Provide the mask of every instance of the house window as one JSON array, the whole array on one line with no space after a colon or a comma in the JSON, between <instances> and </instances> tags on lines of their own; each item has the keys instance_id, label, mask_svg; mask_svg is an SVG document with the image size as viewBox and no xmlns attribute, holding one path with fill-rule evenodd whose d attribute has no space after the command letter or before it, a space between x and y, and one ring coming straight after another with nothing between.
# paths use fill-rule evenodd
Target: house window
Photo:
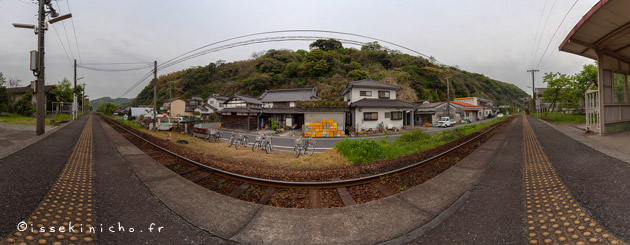
<instances>
[{"instance_id":1,"label":"house window","mask_svg":"<svg viewBox=\"0 0 630 245\"><path fill-rule=\"evenodd\" d=\"M365 112L364 115L364 120L367 121L373 121L378 120L378 113L376 112Z\"/></svg>"},{"instance_id":2,"label":"house window","mask_svg":"<svg viewBox=\"0 0 630 245\"><path fill-rule=\"evenodd\" d=\"M214 104L214 101L210 101L210 104Z\"/></svg>"},{"instance_id":3,"label":"house window","mask_svg":"<svg viewBox=\"0 0 630 245\"><path fill-rule=\"evenodd\" d=\"M391 120L402 120L402 112L398 111L399 112L391 112Z\"/></svg>"},{"instance_id":4,"label":"house window","mask_svg":"<svg viewBox=\"0 0 630 245\"><path fill-rule=\"evenodd\" d=\"M389 99L390 97L390 92L388 91L381 91L377 92L379 93L379 98L384 99Z\"/></svg>"},{"instance_id":5,"label":"house window","mask_svg":"<svg viewBox=\"0 0 630 245\"><path fill-rule=\"evenodd\" d=\"M469 112L465 112L465 115L468 119L470 116Z\"/></svg>"},{"instance_id":6,"label":"house window","mask_svg":"<svg viewBox=\"0 0 630 245\"><path fill-rule=\"evenodd\" d=\"M618 73L614 73L613 88L613 103L616 104L624 104L626 103L625 99L626 81L626 75Z\"/></svg>"},{"instance_id":7,"label":"house window","mask_svg":"<svg viewBox=\"0 0 630 245\"><path fill-rule=\"evenodd\" d=\"M360 96L371 97L372 95L372 91L360 91Z\"/></svg>"},{"instance_id":8,"label":"house window","mask_svg":"<svg viewBox=\"0 0 630 245\"><path fill-rule=\"evenodd\" d=\"M390 118L391 117L391 113L389 112L385 112L385 118Z\"/></svg>"}]
</instances>

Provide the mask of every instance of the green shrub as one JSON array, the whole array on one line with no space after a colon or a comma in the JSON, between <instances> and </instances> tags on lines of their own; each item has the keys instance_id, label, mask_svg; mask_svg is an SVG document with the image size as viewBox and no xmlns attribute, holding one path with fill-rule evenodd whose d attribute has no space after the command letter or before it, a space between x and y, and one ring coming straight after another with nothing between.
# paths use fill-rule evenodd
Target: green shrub
<instances>
[{"instance_id":1,"label":"green shrub","mask_svg":"<svg viewBox=\"0 0 630 245\"><path fill-rule=\"evenodd\" d=\"M376 160L380 160L383 155L384 151L383 144L373 139L369 139L353 140L345 139L335 144L335 149L341 153L345 157L350 161L356 164L368 163Z\"/></svg>"},{"instance_id":2,"label":"green shrub","mask_svg":"<svg viewBox=\"0 0 630 245\"><path fill-rule=\"evenodd\" d=\"M425 140L430 138L430 136L419 129L404 133L396 139L396 141L403 142L412 142L421 140Z\"/></svg>"}]
</instances>

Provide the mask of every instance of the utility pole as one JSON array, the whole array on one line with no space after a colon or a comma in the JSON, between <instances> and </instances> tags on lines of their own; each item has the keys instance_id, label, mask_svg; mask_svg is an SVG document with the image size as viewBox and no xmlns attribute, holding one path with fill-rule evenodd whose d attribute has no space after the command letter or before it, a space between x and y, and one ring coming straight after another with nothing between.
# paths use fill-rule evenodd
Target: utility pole
<instances>
[{"instance_id":1,"label":"utility pole","mask_svg":"<svg viewBox=\"0 0 630 245\"><path fill-rule=\"evenodd\" d=\"M534 112L535 110L537 113L536 99L535 84L534 79L535 81L535 72L539 72L539 70L533 69L529 69L531 70L527 70L527 72L531 72L532 74L532 98L533 102L531 103L534 108ZM533 112L531 106L530 109L530 113L532 113Z\"/></svg>"},{"instance_id":2,"label":"utility pole","mask_svg":"<svg viewBox=\"0 0 630 245\"><path fill-rule=\"evenodd\" d=\"M17 28L34 29L36 35L38 35L38 51L31 51L31 69L37 78L35 86L36 88L37 109L36 130L36 134L41 135L45 133L45 68L45 32L48 28L45 22L46 14L49 13L52 18L49 22L50 24L73 17L69 14L61 16L54 10L51 4L51 0L38 0L38 22L37 26L33 25L13 23L13 26ZM49 11L47 13L45 7L48 6Z\"/></svg>"},{"instance_id":3,"label":"utility pole","mask_svg":"<svg viewBox=\"0 0 630 245\"><path fill-rule=\"evenodd\" d=\"M156 130L157 112L157 85L158 81L157 76L157 61L154 61L154 87L153 106L153 130Z\"/></svg>"},{"instance_id":4,"label":"utility pole","mask_svg":"<svg viewBox=\"0 0 630 245\"><path fill-rule=\"evenodd\" d=\"M74 60L74 81L73 96L73 100L72 111L73 119L75 119L78 117L77 112L77 89L76 85L77 81L77 62L75 58Z\"/></svg>"},{"instance_id":5,"label":"utility pole","mask_svg":"<svg viewBox=\"0 0 630 245\"><path fill-rule=\"evenodd\" d=\"M81 98L82 96L81 106L82 104L82 115L84 112L84 105L85 99L86 95L85 97L86 90L85 85L86 87L86 83L83 83L83 92Z\"/></svg>"},{"instance_id":6,"label":"utility pole","mask_svg":"<svg viewBox=\"0 0 630 245\"><path fill-rule=\"evenodd\" d=\"M447 113L450 119L451 116L450 111L450 80L449 82L450 77L447 76L446 78L447 82Z\"/></svg>"},{"instance_id":7,"label":"utility pole","mask_svg":"<svg viewBox=\"0 0 630 245\"><path fill-rule=\"evenodd\" d=\"M45 31L47 28L45 21L46 12L45 9L45 0L39 0L38 25L38 59L38 70L37 75L38 77L36 85L37 110L36 129L36 134L41 135L45 133L45 104L43 103L45 99L45 66L44 62L45 52Z\"/></svg>"}]
</instances>

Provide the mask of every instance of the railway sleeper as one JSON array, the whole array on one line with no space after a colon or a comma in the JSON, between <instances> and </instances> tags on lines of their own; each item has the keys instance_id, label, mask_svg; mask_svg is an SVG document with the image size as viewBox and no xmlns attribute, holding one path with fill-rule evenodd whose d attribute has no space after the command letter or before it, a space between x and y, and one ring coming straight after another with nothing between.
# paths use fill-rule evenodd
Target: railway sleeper
<instances>
[{"instance_id":1,"label":"railway sleeper","mask_svg":"<svg viewBox=\"0 0 630 245\"><path fill-rule=\"evenodd\" d=\"M231 192L228 196L235 198L239 198L243 193L249 189L251 185L249 184L242 184L236 189Z\"/></svg>"},{"instance_id":2,"label":"railway sleeper","mask_svg":"<svg viewBox=\"0 0 630 245\"><path fill-rule=\"evenodd\" d=\"M268 187L270 188L265 189L265 191L261 198L259 199L258 204L267 205L269 201L273 195L275 193L276 189L272 187Z\"/></svg>"}]
</instances>

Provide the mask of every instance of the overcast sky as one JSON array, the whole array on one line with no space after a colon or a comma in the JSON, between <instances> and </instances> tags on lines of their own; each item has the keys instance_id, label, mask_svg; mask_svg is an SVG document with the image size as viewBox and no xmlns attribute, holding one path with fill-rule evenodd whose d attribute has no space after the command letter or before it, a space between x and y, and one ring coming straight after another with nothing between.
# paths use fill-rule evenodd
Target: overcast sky
<instances>
[{"instance_id":1,"label":"overcast sky","mask_svg":"<svg viewBox=\"0 0 630 245\"><path fill-rule=\"evenodd\" d=\"M550 71L573 74L581 70L582 65L593 63L593 60L558 51L559 44L578 21L598 0L580 0L569 13L574 0L464 0L440 1L418 0L412 1L394 0L372 1L361 0L351 1L201 1L183 0L173 1L153 0L149 1L109 0L61 0L52 4L62 15L72 11L78 51L72 22L68 20L51 25L46 33L46 84L54 84L66 77L73 80L72 58L76 58L80 63L149 62L156 60L160 63L198 47L228 38L260 32L293 29L315 29L353 33L386 40L434 57L441 62L472 72L482 73L494 79L514 84L529 92L531 84L531 75L525 71L536 67L555 30L560 27L538 69L542 72L536 73L536 87L543 87L542 74ZM25 85L34 78L28 67L28 51L36 49L37 40L32 30L12 28L12 23L36 24L37 5L28 0L0 0L0 71L7 77L21 79ZM80 69L79 75L87 85L87 93L93 99L105 96L118 97L150 70L126 72L102 72ZM254 52L271 49L308 49L309 41L257 44L211 53L159 71L162 74L220 60L234 61L249 59ZM364 38L321 33L285 33L239 39L244 41L252 38L301 35L343 38L364 42L372 41ZM147 84L147 80L124 97L134 97ZM558 25L568 12L565 23ZM537 54L531 58L536 46Z\"/></svg>"}]
</instances>

